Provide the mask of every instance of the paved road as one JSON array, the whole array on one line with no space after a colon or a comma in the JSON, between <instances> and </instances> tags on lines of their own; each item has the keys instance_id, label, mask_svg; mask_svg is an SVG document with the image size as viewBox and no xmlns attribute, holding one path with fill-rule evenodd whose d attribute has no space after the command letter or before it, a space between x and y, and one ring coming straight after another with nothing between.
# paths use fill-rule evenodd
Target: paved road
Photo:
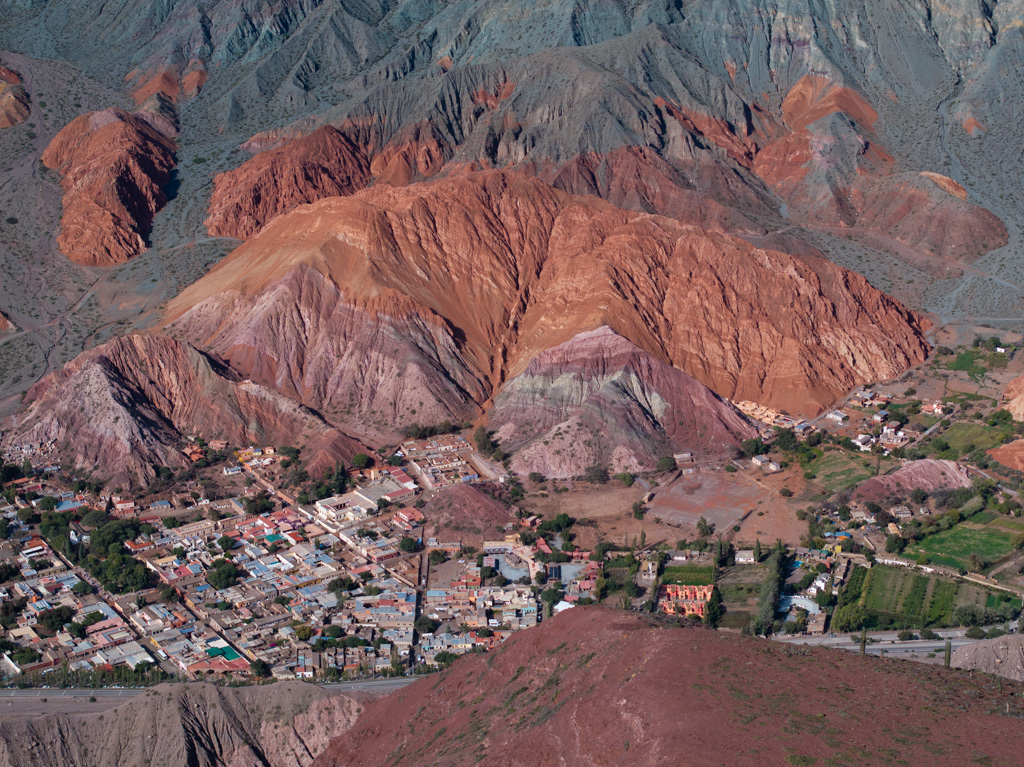
<instances>
[{"instance_id":1,"label":"paved road","mask_svg":"<svg viewBox=\"0 0 1024 767\"><path fill-rule=\"evenodd\" d=\"M123 698L130 698L144 692L146 688L102 688L98 689L78 688L35 688L31 689L0 689L0 700L25 698L34 699L43 698L83 698L94 697L98 699ZM406 686L415 681L419 677L403 677L389 679L363 680L320 685L325 689L345 691L381 691L390 692ZM266 690L272 690L273 686L269 685Z\"/></svg>"},{"instance_id":2,"label":"paved road","mask_svg":"<svg viewBox=\"0 0 1024 767\"><path fill-rule=\"evenodd\" d=\"M884 650L886 654L927 653L944 654L946 637L950 639L952 650L978 640L965 638L963 629L948 629L935 632L942 638L935 640L924 640L898 641L896 632L872 632L867 635L870 640L865 649L868 654L879 654ZM860 634L848 635L801 637L777 637L777 641L789 644L799 644L821 646L860 652Z\"/></svg>"}]
</instances>

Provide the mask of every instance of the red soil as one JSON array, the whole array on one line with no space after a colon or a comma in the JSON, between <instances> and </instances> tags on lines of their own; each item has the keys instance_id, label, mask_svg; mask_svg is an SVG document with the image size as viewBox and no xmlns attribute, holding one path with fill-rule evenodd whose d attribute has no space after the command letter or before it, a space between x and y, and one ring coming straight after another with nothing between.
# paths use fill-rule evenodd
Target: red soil
<instances>
[{"instance_id":1,"label":"red soil","mask_svg":"<svg viewBox=\"0 0 1024 767\"><path fill-rule=\"evenodd\" d=\"M368 706L361 718L314 762L315 767L407 767L430 764L457 766L484 763L498 767L610 767L620 765L705 767L822 764L888 765L896 757L910 764L1019 764L1019 719L1024 688L1015 683L896 660L881 660L844 651L790 646L699 629L655 628L643 618L597 607L576 607L513 637L492 654L462 658L439 677L426 678Z\"/></svg>"}]
</instances>

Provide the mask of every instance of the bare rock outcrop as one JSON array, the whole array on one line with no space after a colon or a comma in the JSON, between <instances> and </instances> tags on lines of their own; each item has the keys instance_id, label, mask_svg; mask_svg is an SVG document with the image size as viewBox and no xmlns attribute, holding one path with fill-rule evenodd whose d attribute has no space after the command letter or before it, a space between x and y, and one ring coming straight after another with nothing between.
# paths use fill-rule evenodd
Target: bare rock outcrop
<instances>
[{"instance_id":1,"label":"bare rock outcrop","mask_svg":"<svg viewBox=\"0 0 1024 767\"><path fill-rule=\"evenodd\" d=\"M330 739L343 733L355 722L363 707L361 701L300 682L282 682L269 686L232 689L203 683L160 685L103 714L53 715L22 719L10 718L0 723L0 767L47 767L58 764L68 767L140 767L158 764L204 767L304 767L326 748Z\"/></svg>"},{"instance_id":2,"label":"bare rock outcrop","mask_svg":"<svg viewBox=\"0 0 1024 767\"><path fill-rule=\"evenodd\" d=\"M987 251L1006 244L1008 234L1001 220L985 208L967 202L967 192L953 180L935 172L897 173L894 160L882 146L874 132L878 113L859 92L820 75L806 75L793 84L781 105L779 123L773 126L774 136L759 148L751 166L789 205L791 214L816 223L844 228L861 227L891 238L927 256L972 260Z\"/></svg>"},{"instance_id":3,"label":"bare rock outcrop","mask_svg":"<svg viewBox=\"0 0 1024 767\"><path fill-rule=\"evenodd\" d=\"M15 71L0 65L0 129L11 127L25 121L28 117L30 109L28 96L25 92L20 77Z\"/></svg>"},{"instance_id":4,"label":"bare rock outcrop","mask_svg":"<svg viewBox=\"0 0 1024 767\"><path fill-rule=\"evenodd\" d=\"M537 355L586 331L606 326L652 356L692 376L722 397L756 400L799 413L813 412L859 382L889 378L926 355L925 321L854 274L822 260L755 248L742 239L683 225L671 219L619 209L597 198L569 195L523 174L486 170L404 187L374 186L350 196L324 200L279 217L168 304L165 321L200 347L212 350L246 375L293 394L353 429L355 421L395 434L394 415L425 407L431 416L473 412L523 371Z\"/></svg>"},{"instance_id":5,"label":"bare rock outcrop","mask_svg":"<svg viewBox=\"0 0 1024 767\"><path fill-rule=\"evenodd\" d=\"M16 444L56 444L64 457L81 470L114 482L147 484L158 466L178 467L186 464L178 449L185 435L225 439L234 444L264 443L305 445L310 471L321 471L363 449L358 443L325 424L318 416L271 389L240 379L230 369L192 347L169 338L135 334L119 338L85 352L56 373L41 380L26 393L27 408L4 438Z\"/></svg>"},{"instance_id":6,"label":"bare rock outcrop","mask_svg":"<svg viewBox=\"0 0 1024 767\"><path fill-rule=\"evenodd\" d=\"M112 108L79 116L60 131L43 154L43 164L61 174L64 193L61 231L57 239L60 250L74 262L90 266L108 266L126 261L144 251L153 218L166 202L165 187L170 180L175 163L176 142L168 133L168 121L161 115L146 111L131 113Z\"/></svg>"},{"instance_id":7,"label":"bare rock outcrop","mask_svg":"<svg viewBox=\"0 0 1024 767\"><path fill-rule=\"evenodd\" d=\"M522 373L506 383L496 398L489 418L502 445L513 451L512 468L522 476L535 471L550 477L575 477L592 465L606 466L615 472L652 470L660 457L684 450L701 454L729 452L744 438L756 436L756 430L738 411L697 380L636 346L607 327L601 327L539 354Z\"/></svg>"},{"instance_id":8,"label":"bare rock outcrop","mask_svg":"<svg viewBox=\"0 0 1024 767\"><path fill-rule=\"evenodd\" d=\"M342 132L330 126L325 126L283 146L261 152L235 170L219 174L216 178L206 225L211 235L240 238L246 238L256 233L268 222L300 205L328 197L346 195L365 187L370 178L369 161L363 149Z\"/></svg>"},{"instance_id":9,"label":"bare rock outcrop","mask_svg":"<svg viewBox=\"0 0 1024 767\"><path fill-rule=\"evenodd\" d=\"M906 496L917 488L930 492L971 486L971 479L966 467L953 461L932 459L922 459L908 463L889 474L869 479L859 485L854 494L857 499L879 501L893 495Z\"/></svg>"},{"instance_id":10,"label":"bare rock outcrop","mask_svg":"<svg viewBox=\"0 0 1024 767\"><path fill-rule=\"evenodd\" d=\"M1009 634L1001 637L966 644L953 651L950 663L952 667L992 674L1019 682L1024 682L1024 634Z\"/></svg>"},{"instance_id":11,"label":"bare rock outcrop","mask_svg":"<svg viewBox=\"0 0 1024 767\"><path fill-rule=\"evenodd\" d=\"M1024 376L1020 376L1009 382L1002 393L1002 399L1003 405L1013 416L1015 420L1024 421Z\"/></svg>"}]
</instances>

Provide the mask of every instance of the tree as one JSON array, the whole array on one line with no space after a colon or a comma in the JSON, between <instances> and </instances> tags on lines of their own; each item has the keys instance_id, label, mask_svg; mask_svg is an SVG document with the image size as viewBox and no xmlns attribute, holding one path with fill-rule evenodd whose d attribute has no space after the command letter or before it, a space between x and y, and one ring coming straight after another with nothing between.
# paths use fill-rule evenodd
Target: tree
<instances>
[{"instance_id":1,"label":"tree","mask_svg":"<svg viewBox=\"0 0 1024 767\"><path fill-rule=\"evenodd\" d=\"M760 562L762 554L759 538L756 538L753 550L753 555L755 562Z\"/></svg>"},{"instance_id":2,"label":"tree","mask_svg":"<svg viewBox=\"0 0 1024 767\"><path fill-rule=\"evenodd\" d=\"M986 639L986 632L981 628L977 626L971 626L965 631L964 636L973 639Z\"/></svg>"},{"instance_id":3,"label":"tree","mask_svg":"<svg viewBox=\"0 0 1024 767\"><path fill-rule=\"evenodd\" d=\"M266 678L270 676L271 670L268 664L261 659L255 659L250 664L250 673L257 678Z\"/></svg>"},{"instance_id":4,"label":"tree","mask_svg":"<svg viewBox=\"0 0 1024 767\"><path fill-rule=\"evenodd\" d=\"M51 632L55 633L61 630L65 624L69 622L74 614L74 610L66 605L41 612L39 618L43 626Z\"/></svg>"},{"instance_id":5,"label":"tree","mask_svg":"<svg viewBox=\"0 0 1024 767\"><path fill-rule=\"evenodd\" d=\"M301 624L296 626L294 630L296 638L302 641L308 641L312 636L313 630L308 624Z\"/></svg>"},{"instance_id":6,"label":"tree","mask_svg":"<svg viewBox=\"0 0 1024 767\"><path fill-rule=\"evenodd\" d=\"M41 511L53 511L56 509L57 499L51 496L46 496L37 502L36 507Z\"/></svg>"},{"instance_id":7,"label":"tree","mask_svg":"<svg viewBox=\"0 0 1024 767\"><path fill-rule=\"evenodd\" d=\"M796 450L799 444L797 439L792 429L784 428L776 428L777 436L774 444L781 450L788 452Z\"/></svg>"},{"instance_id":8,"label":"tree","mask_svg":"<svg viewBox=\"0 0 1024 767\"><path fill-rule=\"evenodd\" d=\"M431 565L439 565L445 562L448 558L445 552L439 549L436 549L430 552L429 561Z\"/></svg>"},{"instance_id":9,"label":"tree","mask_svg":"<svg viewBox=\"0 0 1024 767\"><path fill-rule=\"evenodd\" d=\"M582 478L586 481L598 484L603 484L607 483L609 479L609 475L606 467L597 464L586 467Z\"/></svg>"},{"instance_id":10,"label":"tree","mask_svg":"<svg viewBox=\"0 0 1024 767\"><path fill-rule=\"evenodd\" d=\"M414 625L415 629L420 635L427 634L431 634L441 625L439 621L433 619L426 615L421 615L416 621Z\"/></svg>"},{"instance_id":11,"label":"tree","mask_svg":"<svg viewBox=\"0 0 1024 767\"><path fill-rule=\"evenodd\" d=\"M745 456L752 457L767 452L767 448L764 443L760 438L749 438L741 442L740 447Z\"/></svg>"},{"instance_id":12,"label":"tree","mask_svg":"<svg viewBox=\"0 0 1024 767\"><path fill-rule=\"evenodd\" d=\"M92 593L92 586L87 582L83 580L79 580L72 588L73 593L80 596Z\"/></svg>"},{"instance_id":13,"label":"tree","mask_svg":"<svg viewBox=\"0 0 1024 767\"><path fill-rule=\"evenodd\" d=\"M663 456L658 459L656 466L657 471L662 472L672 471L676 466L675 459L671 456Z\"/></svg>"},{"instance_id":14,"label":"tree","mask_svg":"<svg viewBox=\"0 0 1024 767\"><path fill-rule=\"evenodd\" d=\"M235 543L235 540L229 536L225 535L219 538L217 542L218 547L224 552L226 553L232 549Z\"/></svg>"},{"instance_id":15,"label":"tree","mask_svg":"<svg viewBox=\"0 0 1024 767\"><path fill-rule=\"evenodd\" d=\"M780 496L785 497L793 497L793 491L788 488L784 487L779 490Z\"/></svg>"},{"instance_id":16,"label":"tree","mask_svg":"<svg viewBox=\"0 0 1024 767\"><path fill-rule=\"evenodd\" d=\"M911 641L917 638L912 631L908 630L901 630L897 635L898 641Z\"/></svg>"},{"instance_id":17,"label":"tree","mask_svg":"<svg viewBox=\"0 0 1024 767\"><path fill-rule=\"evenodd\" d=\"M399 542L399 547L402 552L407 553L413 553L418 551L422 548L420 544L416 539L409 537L402 537Z\"/></svg>"},{"instance_id":18,"label":"tree","mask_svg":"<svg viewBox=\"0 0 1024 767\"><path fill-rule=\"evenodd\" d=\"M639 520L643 520L646 510L646 509L642 501L635 501L632 506L632 513L634 518Z\"/></svg>"},{"instance_id":19,"label":"tree","mask_svg":"<svg viewBox=\"0 0 1024 767\"><path fill-rule=\"evenodd\" d=\"M556 586L552 586L540 594L542 600L550 605L554 605L562 599L563 593L561 589ZM627 583L632 583L632 581L628 581Z\"/></svg>"},{"instance_id":20,"label":"tree","mask_svg":"<svg viewBox=\"0 0 1024 767\"><path fill-rule=\"evenodd\" d=\"M532 483L536 484L540 484L546 481L545 476L539 472L534 471L529 473L528 478Z\"/></svg>"},{"instance_id":21,"label":"tree","mask_svg":"<svg viewBox=\"0 0 1024 767\"><path fill-rule=\"evenodd\" d=\"M180 599L177 590L170 586L165 586L160 593L161 602L162 601L168 604L172 604L177 603Z\"/></svg>"},{"instance_id":22,"label":"tree","mask_svg":"<svg viewBox=\"0 0 1024 767\"><path fill-rule=\"evenodd\" d=\"M212 566L208 573L206 578L207 582L217 590L221 590L233 586L237 583L239 576L239 571L235 564L223 559L218 559L213 561Z\"/></svg>"},{"instance_id":23,"label":"tree","mask_svg":"<svg viewBox=\"0 0 1024 767\"><path fill-rule=\"evenodd\" d=\"M708 523L705 517L701 516L697 522L697 526L698 535L702 537L710 536L714 531L714 525Z\"/></svg>"},{"instance_id":24,"label":"tree","mask_svg":"<svg viewBox=\"0 0 1024 767\"><path fill-rule=\"evenodd\" d=\"M365 469L370 463L370 456L364 453L356 453L352 459L352 465L358 469Z\"/></svg>"}]
</instances>

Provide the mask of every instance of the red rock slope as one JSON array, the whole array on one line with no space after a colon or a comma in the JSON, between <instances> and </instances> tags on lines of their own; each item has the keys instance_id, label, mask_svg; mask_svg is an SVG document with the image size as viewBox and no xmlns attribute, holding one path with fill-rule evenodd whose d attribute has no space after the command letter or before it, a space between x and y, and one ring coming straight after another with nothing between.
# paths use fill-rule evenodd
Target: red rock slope
<instances>
[{"instance_id":1,"label":"red rock slope","mask_svg":"<svg viewBox=\"0 0 1024 767\"><path fill-rule=\"evenodd\" d=\"M282 147L261 152L238 168L218 175L210 202L206 225L211 235L242 238L253 235L266 223L297 206L327 197L349 194L367 185L370 177L369 161L362 149L337 129L327 126Z\"/></svg>"},{"instance_id":2,"label":"red rock slope","mask_svg":"<svg viewBox=\"0 0 1024 767\"><path fill-rule=\"evenodd\" d=\"M726 398L756 400L801 413L814 411L859 382L888 378L925 357L924 321L856 275L822 260L757 249L739 238L684 226L670 219L622 210L598 199L568 195L522 174L487 171L400 188L383 186L301 207L271 223L168 305L166 318L187 338L229 360L236 369L326 411L331 418L361 430L392 434L400 423L470 414L541 353L585 331L606 326L644 351L686 373Z\"/></svg>"},{"instance_id":3,"label":"red rock slope","mask_svg":"<svg viewBox=\"0 0 1024 767\"><path fill-rule=\"evenodd\" d=\"M61 174L64 193L61 232L57 239L60 248L72 261L89 266L108 266L126 261L144 250L154 215L166 204L164 189L175 163L176 146L163 119L148 112L127 113L119 109L107 109L78 117L59 132L42 156L43 164Z\"/></svg>"},{"instance_id":4,"label":"red rock slope","mask_svg":"<svg viewBox=\"0 0 1024 767\"><path fill-rule=\"evenodd\" d=\"M99 477L120 484L149 482L156 466L178 467L187 464L178 449L184 436L226 439L234 445L259 443L306 445L303 453L311 472L321 471L364 448L328 426L320 418L280 394L236 377L227 369L191 347L168 338L135 335L118 338L81 354L60 371L35 384L26 395L27 408L4 438L18 444L55 442L72 464Z\"/></svg>"},{"instance_id":5,"label":"red rock slope","mask_svg":"<svg viewBox=\"0 0 1024 767\"><path fill-rule=\"evenodd\" d=\"M932 666L866 657L847 651L797 647L700 629L654 628L641 617L593 607L576 607L535 628L518 633L493 654L463 657L439 677L427 677L367 707L361 718L314 762L315 767L355 767L486 764L497 767L612 767L623 765L694 767L836 764L872 766L894 763L958 765L978 762L1003 767L1019 763L1019 718L1024 709L1021 685Z\"/></svg>"}]
</instances>

